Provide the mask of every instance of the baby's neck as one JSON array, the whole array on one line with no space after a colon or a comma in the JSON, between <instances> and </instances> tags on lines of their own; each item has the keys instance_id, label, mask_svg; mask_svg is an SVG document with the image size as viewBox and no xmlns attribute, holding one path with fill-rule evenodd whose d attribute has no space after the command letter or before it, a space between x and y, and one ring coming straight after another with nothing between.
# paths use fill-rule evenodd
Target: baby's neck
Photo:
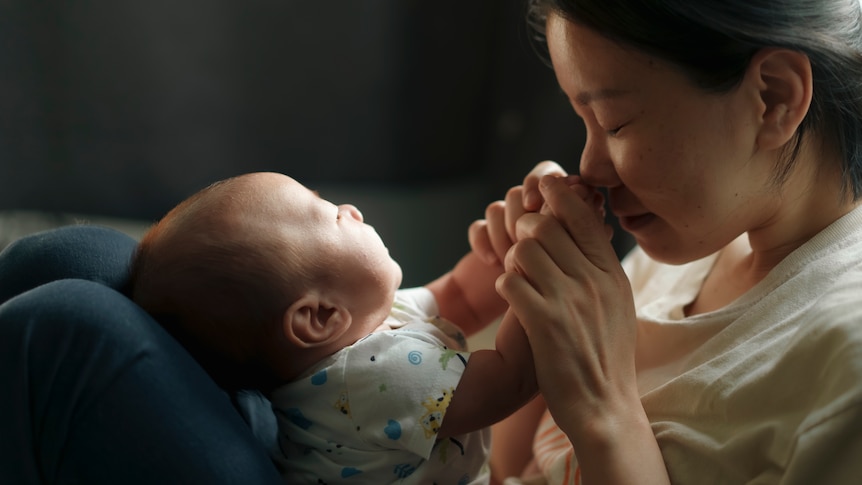
<instances>
[{"instance_id":1,"label":"baby's neck","mask_svg":"<svg viewBox=\"0 0 862 485\"><path fill-rule=\"evenodd\" d=\"M363 334L360 328L356 328L352 336L344 335L340 342L327 347L320 347L312 349L293 349L292 351L294 358L291 362L292 368L286 369L282 376L283 380L282 384L289 383L306 376L311 368L315 367L318 363L357 341L370 334L382 331L392 330L394 328L384 319L378 326L372 327L370 331L368 329L373 323L367 320L358 326L366 328ZM357 336L357 332L361 332Z\"/></svg>"},{"instance_id":2,"label":"baby's neck","mask_svg":"<svg viewBox=\"0 0 862 485\"><path fill-rule=\"evenodd\" d=\"M371 333L374 333L384 331L393 330L393 328L388 322L384 320L381 324L374 329L373 329Z\"/></svg>"}]
</instances>

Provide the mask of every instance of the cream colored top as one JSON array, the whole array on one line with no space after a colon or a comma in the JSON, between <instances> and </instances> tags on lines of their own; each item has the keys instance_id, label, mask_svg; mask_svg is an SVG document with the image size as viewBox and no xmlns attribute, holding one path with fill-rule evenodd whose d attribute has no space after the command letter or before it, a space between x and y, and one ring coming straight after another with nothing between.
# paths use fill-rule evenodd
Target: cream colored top
<instances>
[{"instance_id":1,"label":"cream colored top","mask_svg":"<svg viewBox=\"0 0 862 485\"><path fill-rule=\"evenodd\" d=\"M644 406L661 449L672 483L697 484L763 484L862 483L862 207L832 224L786 258L750 291L720 310L686 318L682 309L695 298L716 257L715 255L679 267L656 263L637 247L622 263L632 283L639 324L638 341L638 384ZM535 438L534 453L545 478L527 483L577 483L577 459L550 419L545 420Z\"/></svg>"}]
</instances>

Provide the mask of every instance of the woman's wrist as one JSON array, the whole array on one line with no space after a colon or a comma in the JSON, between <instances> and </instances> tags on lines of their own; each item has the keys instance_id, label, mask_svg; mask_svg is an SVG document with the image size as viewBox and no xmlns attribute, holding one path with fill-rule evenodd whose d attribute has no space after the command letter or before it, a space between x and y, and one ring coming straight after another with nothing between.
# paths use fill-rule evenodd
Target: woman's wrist
<instances>
[{"instance_id":1,"label":"woman's wrist","mask_svg":"<svg viewBox=\"0 0 862 485\"><path fill-rule=\"evenodd\" d=\"M639 400L625 404L618 401L610 405L603 411L591 412L589 417L576 421L571 419L564 427L557 421L572 443L579 463L581 482L586 485L597 484L667 484L669 480L662 456L647 416Z\"/></svg>"}]
</instances>

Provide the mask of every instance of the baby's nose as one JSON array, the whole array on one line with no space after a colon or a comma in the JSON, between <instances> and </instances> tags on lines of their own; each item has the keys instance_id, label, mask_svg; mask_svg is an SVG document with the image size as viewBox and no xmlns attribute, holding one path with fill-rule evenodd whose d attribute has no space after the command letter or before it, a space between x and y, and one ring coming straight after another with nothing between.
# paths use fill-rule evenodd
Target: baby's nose
<instances>
[{"instance_id":1,"label":"baby's nose","mask_svg":"<svg viewBox=\"0 0 862 485\"><path fill-rule=\"evenodd\" d=\"M365 222L362 214L356 207L351 204L341 204L341 209L352 217L360 222Z\"/></svg>"}]
</instances>

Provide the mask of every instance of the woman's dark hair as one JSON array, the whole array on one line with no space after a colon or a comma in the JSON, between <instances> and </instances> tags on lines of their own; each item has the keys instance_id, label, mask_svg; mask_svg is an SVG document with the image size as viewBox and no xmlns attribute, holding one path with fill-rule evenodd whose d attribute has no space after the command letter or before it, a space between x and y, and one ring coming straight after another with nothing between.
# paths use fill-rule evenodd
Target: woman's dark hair
<instances>
[{"instance_id":1,"label":"woman's dark hair","mask_svg":"<svg viewBox=\"0 0 862 485\"><path fill-rule=\"evenodd\" d=\"M862 2L857 0L528 0L527 21L540 47L545 45L544 31L548 15L553 13L565 19L593 29L610 39L633 47L665 60L681 68L695 84L708 91L725 92L738 85L753 55L763 47L789 48L806 54L811 62L814 88L810 110L787 149L783 162L777 169L776 182L781 183L791 171L804 135L809 132L818 134L826 145L841 155L845 189L855 200L862 198Z\"/></svg>"}]
</instances>

